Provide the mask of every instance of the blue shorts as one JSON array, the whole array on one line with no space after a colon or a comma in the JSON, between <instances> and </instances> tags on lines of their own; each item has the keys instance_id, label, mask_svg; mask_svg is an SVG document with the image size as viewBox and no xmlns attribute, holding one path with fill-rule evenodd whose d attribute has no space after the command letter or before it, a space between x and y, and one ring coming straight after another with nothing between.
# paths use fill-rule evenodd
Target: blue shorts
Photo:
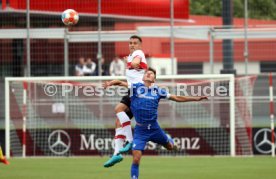
<instances>
[{"instance_id":1,"label":"blue shorts","mask_svg":"<svg viewBox=\"0 0 276 179\"><path fill-rule=\"evenodd\" d=\"M169 143L169 139L168 137L158 124L157 122L155 123L139 125L136 125L134 131L134 137L132 150L138 150L142 151L144 150L147 143L147 142L151 141L155 143L159 144L163 146L167 145Z\"/></svg>"}]
</instances>

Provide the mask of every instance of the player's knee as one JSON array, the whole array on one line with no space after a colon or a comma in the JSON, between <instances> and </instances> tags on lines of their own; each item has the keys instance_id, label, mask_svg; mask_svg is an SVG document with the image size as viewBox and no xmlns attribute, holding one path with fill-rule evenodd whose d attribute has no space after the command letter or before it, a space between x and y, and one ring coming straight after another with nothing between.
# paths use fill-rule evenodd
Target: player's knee
<instances>
[{"instance_id":1,"label":"player's knee","mask_svg":"<svg viewBox=\"0 0 276 179\"><path fill-rule=\"evenodd\" d=\"M116 105L116 107L114 109L115 113L117 114L117 113L125 111L126 108L124 104L118 103L120 104Z\"/></svg>"},{"instance_id":2,"label":"player's knee","mask_svg":"<svg viewBox=\"0 0 276 179\"><path fill-rule=\"evenodd\" d=\"M132 151L133 161L134 164L139 164L140 163L141 155L142 157L142 152L137 150L134 150Z\"/></svg>"},{"instance_id":3,"label":"player's knee","mask_svg":"<svg viewBox=\"0 0 276 179\"><path fill-rule=\"evenodd\" d=\"M133 156L133 163L135 164L139 164L140 162L140 158L142 157L138 156Z\"/></svg>"}]
</instances>

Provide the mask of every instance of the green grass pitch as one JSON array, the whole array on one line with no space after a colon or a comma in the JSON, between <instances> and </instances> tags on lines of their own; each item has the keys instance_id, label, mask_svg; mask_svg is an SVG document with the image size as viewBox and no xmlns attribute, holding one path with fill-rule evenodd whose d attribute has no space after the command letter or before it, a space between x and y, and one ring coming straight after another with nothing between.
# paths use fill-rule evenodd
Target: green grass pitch
<instances>
[{"instance_id":1,"label":"green grass pitch","mask_svg":"<svg viewBox=\"0 0 276 179\"><path fill-rule=\"evenodd\" d=\"M143 156L140 167L140 179L276 179L276 158L268 157L238 157L234 158L228 157L155 157ZM126 179L130 178L131 157L127 157L120 163L110 168L104 168L103 163L109 158L105 157L91 157L77 158L71 157L69 158L28 158L24 159L18 158L14 158L9 160L11 164L7 166L0 164L0 179L111 179Z\"/></svg>"}]
</instances>

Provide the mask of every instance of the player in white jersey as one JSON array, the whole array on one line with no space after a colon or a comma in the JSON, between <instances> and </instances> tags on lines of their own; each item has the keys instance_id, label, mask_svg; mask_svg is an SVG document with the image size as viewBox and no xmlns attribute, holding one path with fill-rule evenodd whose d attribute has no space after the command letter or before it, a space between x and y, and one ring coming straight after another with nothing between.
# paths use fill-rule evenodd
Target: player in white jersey
<instances>
[{"instance_id":1,"label":"player in white jersey","mask_svg":"<svg viewBox=\"0 0 276 179\"><path fill-rule=\"evenodd\" d=\"M104 164L104 167L110 167L119 162L123 160L123 156L120 154L127 152L131 150L133 139L131 124L130 120L133 116L130 110L130 99L129 95L124 96L120 102L115 108L115 112L117 117L115 124L116 125L115 134L115 148L113 156ZM147 62L144 54L142 50L142 38L136 35L132 35L129 40L129 46L130 54L127 59L126 78L130 88L132 83L137 83L142 82L143 76L148 67L147 66ZM108 86L110 86L109 82L106 82ZM125 142L125 147L124 145Z\"/></svg>"},{"instance_id":2,"label":"player in white jersey","mask_svg":"<svg viewBox=\"0 0 276 179\"><path fill-rule=\"evenodd\" d=\"M147 63L145 57L145 56L142 50L136 50L131 54L129 55L127 59L127 63L126 76L128 84L130 84L142 82L142 80L145 70L147 70ZM133 67L133 63L134 59L140 63L135 63L136 67Z\"/></svg>"}]
</instances>

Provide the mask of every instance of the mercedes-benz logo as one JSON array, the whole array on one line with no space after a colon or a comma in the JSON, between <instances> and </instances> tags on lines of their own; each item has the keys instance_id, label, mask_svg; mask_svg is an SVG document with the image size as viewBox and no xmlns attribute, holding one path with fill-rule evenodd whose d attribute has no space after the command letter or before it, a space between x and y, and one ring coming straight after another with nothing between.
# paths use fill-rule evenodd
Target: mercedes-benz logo
<instances>
[{"instance_id":1,"label":"mercedes-benz logo","mask_svg":"<svg viewBox=\"0 0 276 179\"><path fill-rule=\"evenodd\" d=\"M50 150L54 153L58 155L62 155L64 154L70 149L71 143L70 137L67 132L66 132L62 130L55 130L49 135L48 140L48 145Z\"/></svg>"},{"instance_id":2,"label":"mercedes-benz logo","mask_svg":"<svg viewBox=\"0 0 276 179\"><path fill-rule=\"evenodd\" d=\"M254 145L257 151L263 154L267 154L271 153L271 130L267 128L263 129L262 129L257 132L254 137Z\"/></svg>"}]
</instances>

